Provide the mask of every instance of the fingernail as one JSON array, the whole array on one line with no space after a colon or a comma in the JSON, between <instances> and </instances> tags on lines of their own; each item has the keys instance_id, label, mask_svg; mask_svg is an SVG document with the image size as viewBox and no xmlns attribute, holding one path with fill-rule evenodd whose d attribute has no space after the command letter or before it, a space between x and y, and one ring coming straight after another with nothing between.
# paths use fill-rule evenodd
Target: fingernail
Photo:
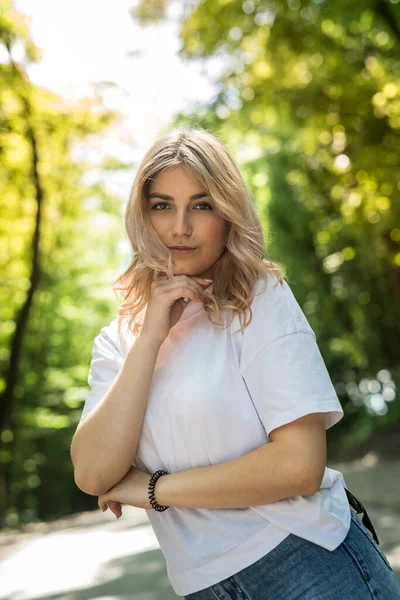
<instances>
[{"instance_id":1,"label":"fingernail","mask_svg":"<svg viewBox=\"0 0 400 600\"><path fill-rule=\"evenodd\" d=\"M202 278L201 279L206 282L210 282L210 283L214 281L212 279L208 279Z\"/></svg>"}]
</instances>

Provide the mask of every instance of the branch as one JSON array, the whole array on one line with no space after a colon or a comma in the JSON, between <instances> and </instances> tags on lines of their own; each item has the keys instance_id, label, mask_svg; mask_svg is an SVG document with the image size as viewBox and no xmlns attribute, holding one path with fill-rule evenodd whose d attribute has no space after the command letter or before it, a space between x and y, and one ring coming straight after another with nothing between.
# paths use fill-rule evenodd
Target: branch
<instances>
[{"instance_id":1,"label":"branch","mask_svg":"<svg viewBox=\"0 0 400 600\"><path fill-rule=\"evenodd\" d=\"M28 93L23 90L20 96L23 104L27 138L31 148L31 176L33 180L37 207L35 226L32 241L32 262L29 280L30 284L25 301L17 315L15 331L11 343L10 360L5 376L5 388L0 398L0 433L9 424L14 407L14 390L18 379L20 358L34 295L38 287L40 278L40 237L42 214L42 207L44 194L38 170L39 159L36 136L32 123L32 111ZM10 61L15 74L24 85L27 81L26 74L11 60Z\"/></svg>"}]
</instances>

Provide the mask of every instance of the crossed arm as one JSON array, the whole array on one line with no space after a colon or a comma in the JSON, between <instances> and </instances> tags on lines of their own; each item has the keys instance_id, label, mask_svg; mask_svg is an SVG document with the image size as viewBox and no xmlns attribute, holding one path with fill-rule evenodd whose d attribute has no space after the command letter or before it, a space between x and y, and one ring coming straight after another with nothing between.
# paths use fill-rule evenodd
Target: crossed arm
<instances>
[{"instance_id":1,"label":"crossed arm","mask_svg":"<svg viewBox=\"0 0 400 600\"><path fill-rule=\"evenodd\" d=\"M275 429L269 434L270 442L241 457L215 465L191 469L163 476L156 483L155 494L158 504L185 508L239 508L267 504L296 495L311 495L319 489L323 477L326 464L326 442L325 413L312 413Z\"/></svg>"}]
</instances>

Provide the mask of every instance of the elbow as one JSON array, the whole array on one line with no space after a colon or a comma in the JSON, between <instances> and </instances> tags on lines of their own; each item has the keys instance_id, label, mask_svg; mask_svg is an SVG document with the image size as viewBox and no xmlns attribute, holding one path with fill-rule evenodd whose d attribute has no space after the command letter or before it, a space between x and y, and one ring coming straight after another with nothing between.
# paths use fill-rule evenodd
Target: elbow
<instances>
[{"instance_id":1,"label":"elbow","mask_svg":"<svg viewBox=\"0 0 400 600\"><path fill-rule=\"evenodd\" d=\"M307 473L302 480L303 484L302 489L302 495L313 495L319 491L322 482L323 476L316 476L313 474Z\"/></svg>"},{"instance_id":2,"label":"elbow","mask_svg":"<svg viewBox=\"0 0 400 600\"><path fill-rule=\"evenodd\" d=\"M103 489L104 485L101 484L92 469L81 470L75 467L74 472L74 479L75 483L80 490L89 495L98 496L100 495L109 489L105 490Z\"/></svg>"},{"instance_id":3,"label":"elbow","mask_svg":"<svg viewBox=\"0 0 400 600\"><path fill-rule=\"evenodd\" d=\"M78 488L88 495L99 496L107 492L115 485L119 482L122 477L115 479L115 475L112 479L105 479L104 477L100 477L88 476L86 471L86 474L80 473L75 470L74 476L75 482Z\"/></svg>"},{"instance_id":4,"label":"elbow","mask_svg":"<svg viewBox=\"0 0 400 600\"><path fill-rule=\"evenodd\" d=\"M86 464L84 467L80 458L80 454L75 442L76 438L76 433L70 445L70 455L72 464L74 468L74 480L76 485L80 490L89 495L97 496L98 485L94 483L95 478L94 476L92 464ZM89 476L88 470L92 472Z\"/></svg>"},{"instance_id":5,"label":"elbow","mask_svg":"<svg viewBox=\"0 0 400 600\"><path fill-rule=\"evenodd\" d=\"M316 486L314 481L312 484L307 483L307 485L304 485L301 495L306 496L311 496L315 494L319 490L319 486Z\"/></svg>"},{"instance_id":6,"label":"elbow","mask_svg":"<svg viewBox=\"0 0 400 600\"><path fill-rule=\"evenodd\" d=\"M97 496L101 495L98 492L98 486L94 484L88 477L78 475L76 469L74 472L74 479L75 483L80 490L89 495Z\"/></svg>"}]
</instances>

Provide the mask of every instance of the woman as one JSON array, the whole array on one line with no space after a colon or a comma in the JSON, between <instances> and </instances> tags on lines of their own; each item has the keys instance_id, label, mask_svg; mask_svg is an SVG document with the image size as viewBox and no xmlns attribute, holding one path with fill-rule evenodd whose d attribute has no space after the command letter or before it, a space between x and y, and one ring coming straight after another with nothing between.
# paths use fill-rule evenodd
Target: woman
<instances>
[{"instance_id":1,"label":"woman","mask_svg":"<svg viewBox=\"0 0 400 600\"><path fill-rule=\"evenodd\" d=\"M132 263L114 285L123 292L123 301L115 319L96 336L88 380L91 387L71 448L76 483L84 492L98 496L99 508L112 510L118 518L124 504L145 508L166 560L168 577L175 592L189 600L234 599L260 600L400 598L399 585L388 560L350 508L341 473L326 467L326 430L342 419L343 411L321 355L313 331L278 266L265 258L263 233L249 191L232 157L219 139L202 129L166 134L148 150L137 173L126 211L126 227L133 251Z\"/></svg>"}]
</instances>

